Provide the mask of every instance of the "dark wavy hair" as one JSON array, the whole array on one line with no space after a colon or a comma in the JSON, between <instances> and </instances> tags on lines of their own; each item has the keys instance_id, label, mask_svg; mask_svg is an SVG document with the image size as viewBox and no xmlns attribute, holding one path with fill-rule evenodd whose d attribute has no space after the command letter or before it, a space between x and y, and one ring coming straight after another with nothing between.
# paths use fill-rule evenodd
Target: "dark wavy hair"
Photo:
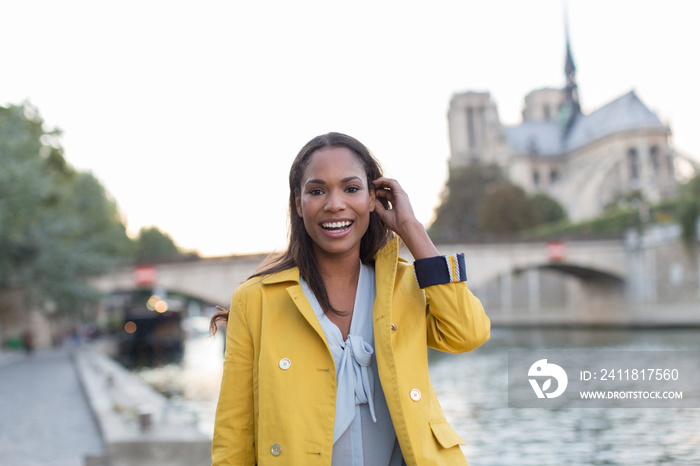
<instances>
[{"instance_id":1,"label":"dark wavy hair","mask_svg":"<svg viewBox=\"0 0 700 466\"><path fill-rule=\"evenodd\" d=\"M296 267L315 295L324 311L338 313L331 305L322 276L318 268L313 248L312 240L305 228L303 218L296 213L296 196L301 195L301 180L314 152L324 147L345 147L354 153L364 168L369 189L373 189L373 180L383 176L381 166L364 144L352 137L341 133L333 132L312 138L300 151L291 166L289 177L289 215L288 246L285 252L280 255L270 255L250 278L266 275ZM375 212L370 213L369 227L361 239L360 250L360 258L363 263L372 263L377 252L390 241L393 236L392 230L386 227ZM211 329L215 332L219 324L228 321L228 311L224 310L216 313L211 319Z\"/></svg>"}]
</instances>

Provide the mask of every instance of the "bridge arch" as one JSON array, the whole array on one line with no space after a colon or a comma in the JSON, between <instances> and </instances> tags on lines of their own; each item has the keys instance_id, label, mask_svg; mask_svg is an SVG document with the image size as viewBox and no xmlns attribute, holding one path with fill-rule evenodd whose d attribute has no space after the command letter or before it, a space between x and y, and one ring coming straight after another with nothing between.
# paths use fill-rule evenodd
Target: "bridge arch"
<instances>
[{"instance_id":1,"label":"bridge arch","mask_svg":"<svg viewBox=\"0 0 700 466\"><path fill-rule=\"evenodd\" d=\"M516 325L533 321L559 323L577 319L592 321L606 313L612 314L622 307L626 291L625 278L607 270L569 262L556 261L554 262L536 262L526 265L520 265L504 271L488 280L472 286L472 290L481 300L489 316L494 324Z\"/></svg>"},{"instance_id":2,"label":"bridge arch","mask_svg":"<svg viewBox=\"0 0 700 466\"><path fill-rule=\"evenodd\" d=\"M614 287L621 287L625 285L625 278L615 273L584 265L564 262L547 262L547 263L525 267L517 267L513 269L513 273L521 273L525 271L535 269L555 271L570 276L575 277L586 283L593 285L602 285Z\"/></svg>"},{"instance_id":3,"label":"bridge arch","mask_svg":"<svg viewBox=\"0 0 700 466\"><path fill-rule=\"evenodd\" d=\"M265 255L246 255L214 258L157 264L151 266L153 276L150 283L144 286L139 284L136 278L136 269L132 267L122 268L100 277L96 277L93 282L97 289L107 294L115 290L134 290L140 288L154 288L169 290L176 293L190 296L211 304L227 308L230 304L231 297L236 288L248 278L256 269Z\"/></svg>"}]
</instances>

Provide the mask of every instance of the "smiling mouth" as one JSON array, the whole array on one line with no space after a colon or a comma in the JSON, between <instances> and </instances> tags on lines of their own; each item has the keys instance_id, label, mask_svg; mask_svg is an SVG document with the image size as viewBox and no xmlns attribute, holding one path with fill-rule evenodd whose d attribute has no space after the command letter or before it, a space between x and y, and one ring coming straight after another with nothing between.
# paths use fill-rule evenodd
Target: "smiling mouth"
<instances>
[{"instance_id":1,"label":"smiling mouth","mask_svg":"<svg viewBox=\"0 0 700 466\"><path fill-rule=\"evenodd\" d=\"M331 232L340 232L348 230L353 223L352 221L342 221L338 222L330 222L322 223L321 225L324 230Z\"/></svg>"}]
</instances>

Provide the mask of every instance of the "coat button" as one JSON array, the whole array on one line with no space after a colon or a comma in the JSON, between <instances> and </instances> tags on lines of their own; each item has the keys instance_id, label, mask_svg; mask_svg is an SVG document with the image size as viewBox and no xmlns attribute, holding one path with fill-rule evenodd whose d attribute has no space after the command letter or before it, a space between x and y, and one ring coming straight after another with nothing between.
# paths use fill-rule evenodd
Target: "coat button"
<instances>
[{"instance_id":1,"label":"coat button","mask_svg":"<svg viewBox=\"0 0 700 466\"><path fill-rule=\"evenodd\" d=\"M415 388L410 391L410 396L413 401L419 401L421 398L421 393L419 389Z\"/></svg>"},{"instance_id":2,"label":"coat button","mask_svg":"<svg viewBox=\"0 0 700 466\"><path fill-rule=\"evenodd\" d=\"M270 450L272 455L275 456L279 456L281 452L281 447L278 443L274 443L276 444L273 444Z\"/></svg>"},{"instance_id":3,"label":"coat button","mask_svg":"<svg viewBox=\"0 0 700 466\"><path fill-rule=\"evenodd\" d=\"M279 367L283 370L287 370L291 366L291 362L289 359L285 358L284 358L279 361Z\"/></svg>"},{"instance_id":4,"label":"coat button","mask_svg":"<svg viewBox=\"0 0 700 466\"><path fill-rule=\"evenodd\" d=\"M397 331L397 327L395 323L392 322L390 328L392 333L393 333Z\"/></svg>"}]
</instances>

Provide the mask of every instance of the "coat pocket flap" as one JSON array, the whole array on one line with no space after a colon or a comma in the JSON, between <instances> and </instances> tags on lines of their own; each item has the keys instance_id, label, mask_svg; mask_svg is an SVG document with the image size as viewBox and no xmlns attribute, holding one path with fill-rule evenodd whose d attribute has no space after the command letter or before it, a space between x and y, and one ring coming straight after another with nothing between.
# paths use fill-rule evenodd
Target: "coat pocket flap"
<instances>
[{"instance_id":1,"label":"coat pocket flap","mask_svg":"<svg viewBox=\"0 0 700 466\"><path fill-rule=\"evenodd\" d=\"M442 447L449 448L460 444L462 445L466 444L464 441L449 424L449 423L443 420L437 421L430 421L429 424L435 437Z\"/></svg>"}]
</instances>

